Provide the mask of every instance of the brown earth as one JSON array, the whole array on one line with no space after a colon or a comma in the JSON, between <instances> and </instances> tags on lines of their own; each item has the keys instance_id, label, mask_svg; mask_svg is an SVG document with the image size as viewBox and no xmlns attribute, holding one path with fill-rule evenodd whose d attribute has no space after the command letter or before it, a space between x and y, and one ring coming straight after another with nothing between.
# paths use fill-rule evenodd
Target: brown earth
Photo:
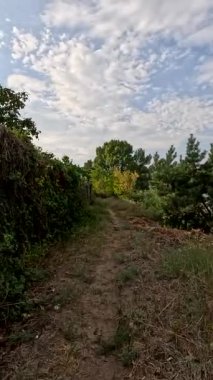
<instances>
[{"instance_id":1,"label":"brown earth","mask_svg":"<svg viewBox=\"0 0 213 380\"><path fill-rule=\"evenodd\" d=\"M206 305L195 304L198 302L193 283L187 285L177 279L167 279L161 271L162 260L170 247L177 247L192 237L188 233L161 228L157 223L137 214L135 207L126 202L111 200L103 202L106 208L105 219L95 228L78 236L59 248L53 250L44 263L48 268L50 276L46 282L32 290L31 295L37 306L34 311L24 316L24 321L13 325L7 336L2 332L2 341L0 372L0 379L5 380L121 380L129 379L140 380L171 379L182 380L213 380L211 336L205 330L205 326L212 321L207 319L209 302L208 293L203 299ZM195 239L202 238L201 234L194 232Z\"/></svg>"}]
</instances>

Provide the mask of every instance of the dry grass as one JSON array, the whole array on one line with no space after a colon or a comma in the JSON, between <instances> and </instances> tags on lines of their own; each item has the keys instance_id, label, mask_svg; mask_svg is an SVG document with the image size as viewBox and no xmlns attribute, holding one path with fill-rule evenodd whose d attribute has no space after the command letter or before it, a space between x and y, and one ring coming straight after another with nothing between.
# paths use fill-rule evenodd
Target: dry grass
<instances>
[{"instance_id":1,"label":"dry grass","mask_svg":"<svg viewBox=\"0 0 213 380\"><path fill-rule=\"evenodd\" d=\"M140 281L134 286L129 286L129 282L123 281L120 291L121 312L127 316L131 327L131 348L133 353L138 353L131 362L133 365L128 377L136 380L142 379L155 380L153 379L199 380L203 379L208 380L213 379L213 353L212 349L213 333L212 272L212 238L208 238L197 231L190 233L161 227L144 217L135 216L134 207L122 203L120 207L117 201L113 201L112 206L120 217L125 217L129 220L132 246L131 259L135 266L141 270ZM126 262L122 261L122 273L128 270L129 262L124 266Z\"/></svg>"},{"instance_id":2,"label":"dry grass","mask_svg":"<svg viewBox=\"0 0 213 380\"><path fill-rule=\"evenodd\" d=\"M0 375L3 380L9 379L92 380L114 379L149 380L213 380L213 355L212 344L213 340L212 249L212 239L196 232L191 233L163 228L146 217L131 203L114 199L99 201L97 207L99 215L93 229L83 230L79 236L55 252L49 268L51 275L47 283L34 290L32 298L37 299L38 308L24 323L14 326L10 334L16 342L16 348L7 341L2 358ZM106 220L102 223L101 213ZM55 310L54 305L59 305L59 309Z\"/></svg>"}]
</instances>

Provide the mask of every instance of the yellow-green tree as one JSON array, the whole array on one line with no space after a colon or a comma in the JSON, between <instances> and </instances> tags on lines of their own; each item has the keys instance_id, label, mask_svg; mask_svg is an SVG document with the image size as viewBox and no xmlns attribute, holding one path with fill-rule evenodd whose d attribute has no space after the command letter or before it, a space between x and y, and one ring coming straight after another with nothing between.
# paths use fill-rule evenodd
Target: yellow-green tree
<instances>
[{"instance_id":1,"label":"yellow-green tree","mask_svg":"<svg viewBox=\"0 0 213 380\"><path fill-rule=\"evenodd\" d=\"M104 194L108 196L113 195L113 174L99 167L97 167L92 170L91 173L91 177L93 188L96 194Z\"/></svg>"},{"instance_id":2,"label":"yellow-green tree","mask_svg":"<svg viewBox=\"0 0 213 380\"><path fill-rule=\"evenodd\" d=\"M131 172L130 170L122 171L118 170L120 169L115 169L113 173L113 186L114 194L120 196L127 196L127 197L134 191L136 182L139 175L135 172Z\"/></svg>"}]
</instances>

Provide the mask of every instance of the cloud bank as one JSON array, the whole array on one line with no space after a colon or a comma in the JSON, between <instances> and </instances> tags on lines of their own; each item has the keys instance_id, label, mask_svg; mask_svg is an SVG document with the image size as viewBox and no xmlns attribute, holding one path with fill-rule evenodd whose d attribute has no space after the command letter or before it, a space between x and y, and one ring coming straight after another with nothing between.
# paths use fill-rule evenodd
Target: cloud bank
<instances>
[{"instance_id":1,"label":"cloud bank","mask_svg":"<svg viewBox=\"0 0 213 380\"><path fill-rule=\"evenodd\" d=\"M211 22L213 11L213 4L211 0L195 0L186 6L186 2L182 0L175 2L164 0L159 4L159 0L133 0L129 3L121 0L91 0L77 1L56 0L49 1L38 18L42 26L35 34L28 30L13 27L11 38L11 55L19 71L11 73L7 80L8 85L17 89L24 89L32 96L28 108L38 123L38 128L42 130L40 141L43 146L59 155L66 154L71 155L79 163L94 155L95 147L107 139L116 138L125 139L137 146L144 146L149 150L166 148L170 143L181 143L190 132L203 133L211 126L213 119L213 105L208 92L202 91L213 84L213 61L211 57L211 48L213 32ZM205 53L200 51L205 47Z\"/></svg>"}]
</instances>

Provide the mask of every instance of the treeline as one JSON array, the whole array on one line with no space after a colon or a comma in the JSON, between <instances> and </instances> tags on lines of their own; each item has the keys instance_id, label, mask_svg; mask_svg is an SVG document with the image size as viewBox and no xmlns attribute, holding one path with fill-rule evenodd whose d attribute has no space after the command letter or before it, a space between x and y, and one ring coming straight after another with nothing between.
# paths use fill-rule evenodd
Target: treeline
<instances>
[{"instance_id":1,"label":"treeline","mask_svg":"<svg viewBox=\"0 0 213 380\"><path fill-rule=\"evenodd\" d=\"M16 93L9 89L0 86L0 321L15 318L26 309L25 295L28 284L34 279L35 271L32 267L32 263L35 268L44 243L54 240L73 227L84 213L86 204L83 182L83 173L81 169L70 162L69 158L65 157L61 160L55 158L53 154L46 153L32 143L32 137L38 137L38 132L35 125L31 119L22 118L20 112L24 107L28 96L24 93Z\"/></svg>"},{"instance_id":2,"label":"treeline","mask_svg":"<svg viewBox=\"0 0 213 380\"><path fill-rule=\"evenodd\" d=\"M87 161L84 166L92 182L95 192L100 195L109 196L113 195L130 199L140 202L146 212L151 216L159 219L165 224L178 228L188 229L199 228L206 232L210 232L213 227L213 144L211 144L209 152L200 150L200 144L193 135L190 135L186 147L186 151L184 157L178 157L175 147L172 145L164 157L160 157L157 152L152 156L147 154L143 148L134 151L132 145L125 141L112 140L97 148L94 161Z\"/></svg>"}]
</instances>

